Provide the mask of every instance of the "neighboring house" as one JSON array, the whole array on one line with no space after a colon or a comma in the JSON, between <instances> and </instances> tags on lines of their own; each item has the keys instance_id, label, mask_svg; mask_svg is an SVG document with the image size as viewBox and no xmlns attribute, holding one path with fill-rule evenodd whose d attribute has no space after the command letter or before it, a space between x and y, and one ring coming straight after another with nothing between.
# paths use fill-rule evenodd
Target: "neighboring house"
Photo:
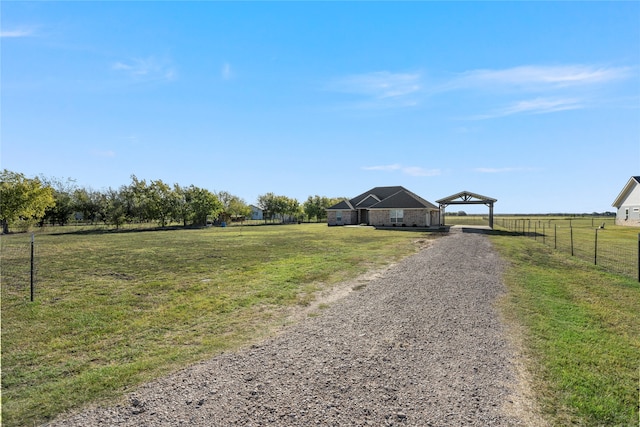
<instances>
[{"instance_id":1,"label":"neighboring house","mask_svg":"<svg viewBox=\"0 0 640 427\"><path fill-rule=\"evenodd\" d=\"M258 207L254 205L250 205L251 211L250 219L254 220L263 220L263 210Z\"/></svg>"},{"instance_id":2,"label":"neighboring house","mask_svg":"<svg viewBox=\"0 0 640 427\"><path fill-rule=\"evenodd\" d=\"M345 200L327 209L327 225L352 225L363 224L381 227L421 227L440 226L440 211L438 207L401 186L376 187L349 200Z\"/></svg>"},{"instance_id":3,"label":"neighboring house","mask_svg":"<svg viewBox=\"0 0 640 427\"><path fill-rule=\"evenodd\" d=\"M632 176L613 203L612 206L617 207L616 222L617 225L632 226L640 226L640 176Z\"/></svg>"}]
</instances>

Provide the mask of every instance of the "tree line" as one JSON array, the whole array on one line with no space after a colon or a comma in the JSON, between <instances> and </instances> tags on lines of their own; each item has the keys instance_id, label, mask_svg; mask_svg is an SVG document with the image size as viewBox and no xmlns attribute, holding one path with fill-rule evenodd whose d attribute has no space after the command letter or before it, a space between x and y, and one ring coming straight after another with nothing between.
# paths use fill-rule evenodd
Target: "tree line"
<instances>
[{"instance_id":1,"label":"tree line","mask_svg":"<svg viewBox=\"0 0 640 427\"><path fill-rule=\"evenodd\" d=\"M28 178L23 174L4 169L0 174L0 223L4 234L13 229L27 229L32 226L63 225L79 221L89 224L105 224L118 228L125 223L157 223L161 228L173 223L179 223L185 226L205 226L209 221L226 222L251 217L252 208L241 198L225 191L214 192L195 186L170 185L159 179L147 181L132 175L130 184L99 191L79 186L73 179L48 178L43 176ZM310 195L302 205L297 199L271 193L258 196L257 207L261 209L265 220L295 221L310 220L322 221L326 218L326 209L342 199Z\"/></svg>"}]
</instances>

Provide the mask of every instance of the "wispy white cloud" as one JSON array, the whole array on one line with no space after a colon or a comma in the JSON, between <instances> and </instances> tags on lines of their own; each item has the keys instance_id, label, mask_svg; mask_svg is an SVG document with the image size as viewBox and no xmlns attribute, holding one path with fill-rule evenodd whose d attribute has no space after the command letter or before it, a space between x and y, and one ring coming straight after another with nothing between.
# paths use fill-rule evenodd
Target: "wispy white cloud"
<instances>
[{"instance_id":1,"label":"wispy white cloud","mask_svg":"<svg viewBox=\"0 0 640 427\"><path fill-rule=\"evenodd\" d=\"M488 113L480 114L471 118L479 120L503 117L516 114L540 114L563 111L570 110L580 109L585 107L585 101L575 98L557 99L543 98L537 98L530 100L516 101L510 105L500 108Z\"/></svg>"},{"instance_id":2,"label":"wispy white cloud","mask_svg":"<svg viewBox=\"0 0 640 427\"><path fill-rule=\"evenodd\" d=\"M137 135L133 134L130 135L122 138L132 145L136 145L139 143L139 139Z\"/></svg>"},{"instance_id":3,"label":"wispy white cloud","mask_svg":"<svg viewBox=\"0 0 640 427\"><path fill-rule=\"evenodd\" d=\"M4 30L0 31L0 38L16 38L29 37L35 35L35 30L31 28L20 28L18 29Z\"/></svg>"},{"instance_id":4,"label":"wispy white cloud","mask_svg":"<svg viewBox=\"0 0 640 427\"><path fill-rule=\"evenodd\" d=\"M495 168L479 167L479 168L472 169L476 172L481 173L501 173L522 172L526 172L535 171L535 168L521 167L511 167Z\"/></svg>"},{"instance_id":5,"label":"wispy white cloud","mask_svg":"<svg viewBox=\"0 0 640 427\"><path fill-rule=\"evenodd\" d=\"M111 150L92 150L92 155L96 157L107 158L112 158L116 157L116 152Z\"/></svg>"},{"instance_id":6,"label":"wispy white cloud","mask_svg":"<svg viewBox=\"0 0 640 427\"><path fill-rule=\"evenodd\" d=\"M403 107L416 105L419 102L415 96L422 90L421 74L417 73L393 73L386 71L381 71L362 74L351 75L335 79L327 85L327 90L350 94L359 95L364 98L364 102L359 103L358 106L377 107Z\"/></svg>"},{"instance_id":7,"label":"wispy white cloud","mask_svg":"<svg viewBox=\"0 0 640 427\"><path fill-rule=\"evenodd\" d=\"M484 99L490 104L504 103L482 114L471 115L468 119L477 120L491 119L522 114L544 114L589 108L607 103L603 90L609 85L630 78L633 74L632 67L613 67L577 64L577 65L544 66L528 65L504 69L488 70L474 70L462 73L439 88L441 92L458 90L483 92L488 94ZM531 99L508 100L508 98L521 97L527 94L540 95Z\"/></svg>"},{"instance_id":8,"label":"wispy white cloud","mask_svg":"<svg viewBox=\"0 0 640 427\"><path fill-rule=\"evenodd\" d=\"M538 91L564 87L606 83L627 78L632 74L632 69L628 67L609 67L585 65L538 66L532 65L509 68L492 70L488 69L473 70L462 73L443 86L448 89L478 88L484 90L493 90L497 87L506 88L514 88L520 90Z\"/></svg>"},{"instance_id":9,"label":"wispy white cloud","mask_svg":"<svg viewBox=\"0 0 640 427\"><path fill-rule=\"evenodd\" d=\"M233 76L233 74L231 66L229 63L225 62L222 66L221 71L221 76L223 80L230 80Z\"/></svg>"},{"instance_id":10,"label":"wispy white cloud","mask_svg":"<svg viewBox=\"0 0 640 427\"><path fill-rule=\"evenodd\" d=\"M441 174L441 171L438 169L426 169L421 167L413 166L404 166L400 164L392 164L388 165L368 166L361 167L363 170L393 172L398 171L407 175L416 177L423 176L436 176Z\"/></svg>"},{"instance_id":11,"label":"wispy white cloud","mask_svg":"<svg viewBox=\"0 0 640 427\"><path fill-rule=\"evenodd\" d=\"M392 164L390 165L369 166L365 166L361 168L365 170L384 171L395 171L400 169L403 167L399 164Z\"/></svg>"},{"instance_id":12,"label":"wispy white cloud","mask_svg":"<svg viewBox=\"0 0 640 427\"><path fill-rule=\"evenodd\" d=\"M461 106L486 110L482 113L465 117L474 120L496 118L521 114L541 114L588 108L606 103L607 88L618 82L633 77L637 70L631 67L576 64L566 65L525 65L501 69L481 69L471 70L454 75L437 84L428 84L423 74L418 72L396 73L384 71L350 75L335 79L327 85L327 90L359 96L358 100L351 104L350 108L393 108L419 106L428 98L443 95L447 96L453 92L464 98L467 93L481 93L482 104L475 104L476 96L460 103Z\"/></svg>"},{"instance_id":13,"label":"wispy white cloud","mask_svg":"<svg viewBox=\"0 0 640 427\"><path fill-rule=\"evenodd\" d=\"M146 58L135 58L128 61L118 61L112 64L112 69L116 71L125 73L132 78L137 80L152 81L171 81L177 79L177 73L174 66L168 60L159 60L154 57Z\"/></svg>"}]
</instances>

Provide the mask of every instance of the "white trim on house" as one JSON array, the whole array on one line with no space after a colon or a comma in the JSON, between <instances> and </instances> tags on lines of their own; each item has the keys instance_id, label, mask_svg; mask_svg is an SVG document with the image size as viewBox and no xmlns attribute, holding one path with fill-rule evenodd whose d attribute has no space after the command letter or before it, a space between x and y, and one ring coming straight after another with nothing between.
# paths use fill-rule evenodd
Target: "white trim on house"
<instances>
[{"instance_id":1,"label":"white trim on house","mask_svg":"<svg viewBox=\"0 0 640 427\"><path fill-rule=\"evenodd\" d=\"M640 227L640 176L632 176L614 201L612 206L617 208L616 219L616 224L626 226L636 226Z\"/></svg>"}]
</instances>

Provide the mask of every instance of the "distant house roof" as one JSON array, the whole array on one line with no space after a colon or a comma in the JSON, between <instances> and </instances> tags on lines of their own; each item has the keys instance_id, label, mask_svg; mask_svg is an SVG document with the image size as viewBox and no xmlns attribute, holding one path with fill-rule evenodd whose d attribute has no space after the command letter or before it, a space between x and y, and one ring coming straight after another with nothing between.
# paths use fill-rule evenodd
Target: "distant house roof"
<instances>
[{"instance_id":1,"label":"distant house roof","mask_svg":"<svg viewBox=\"0 0 640 427\"><path fill-rule=\"evenodd\" d=\"M438 209L438 207L405 188L401 186L391 186L389 187L376 187L353 198L348 201L343 201L327 209L330 210L344 210L367 209L404 209L419 208Z\"/></svg>"},{"instance_id":2,"label":"distant house roof","mask_svg":"<svg viewBox=\"0 0 640 427\"><path fill-rule=\"evenodd\" d=\"M611 206L615 207L619 209L627 198L630 192L634 189L636 185L640 185L640 176L632 176L627 183L615 200Z\"/></svg>"}]
</instances>

